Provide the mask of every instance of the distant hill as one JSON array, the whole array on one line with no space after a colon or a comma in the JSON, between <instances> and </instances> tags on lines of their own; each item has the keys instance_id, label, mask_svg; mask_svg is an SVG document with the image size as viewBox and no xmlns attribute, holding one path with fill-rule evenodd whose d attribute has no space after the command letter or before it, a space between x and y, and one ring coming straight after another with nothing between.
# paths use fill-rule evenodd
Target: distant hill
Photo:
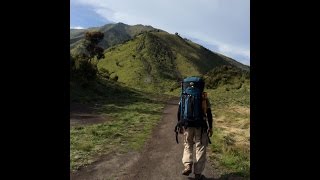
<instances>
[{"instance_id":1,"label":"distant hill","mask_svg":"<svg viewBox=\"0 0 320 180\"><path fill-rule=\"evenodd\" d=\"M178 87L181 79L187 76L197 75L198 76L208 76L210 71L216 68L224 66L233 67L249 72L249 67L238 62L233 59L218 53L213 52L202 46L182 37L178 33L171 34L162 30L153 28L152 26L136 25L132 26L121 23L115 24L108 24L104 26L86 29L70 29L70 45L71 53L78 53L81 49L81 43L84 39L84 35L86 31L100 31L104 33L104 39L100 44L105 50L105 58L98 63L98 69L104 68L109 72L111 78L117 76L118 81L132 87L145 90L162 92L163 91L169 91Z\"/></svg>"},{"instance_id":2,"label":"distant hill","mask_svg":"<svg viewBox=\"0 0 320 180\"><path fill-rule=\"evenodd\" d=\"M130 39L131 39L136 35L142 32L148 31L157 30L151 26L137 25L132 26L121 23L116 23L118 24L108 24L100 27L96 27L85 29L70 29L70 46L71 50L78 47L84 39L85 32L88 31L99 31L103 33L104 33L104 38L100 44L100 46L106 49L107 48L117 44L122 43Z\"/></svg>"}]
</instances>

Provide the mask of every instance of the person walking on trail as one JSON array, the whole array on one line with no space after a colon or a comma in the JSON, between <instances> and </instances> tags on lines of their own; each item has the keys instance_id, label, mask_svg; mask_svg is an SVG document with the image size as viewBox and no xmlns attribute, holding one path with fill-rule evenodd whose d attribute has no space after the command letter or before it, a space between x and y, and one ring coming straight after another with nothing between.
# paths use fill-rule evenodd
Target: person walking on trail
<instances>
[{"instance_id":1,"label":"person walking on trail","mask_svg":"<svg viewBox=\"0 0 320 180\"><path fill-rule=\"evenodd\" d=\"M212 136L212 122L213 122L211 110L211 105L209 100L207 97L207 93L203 92L204 88L204 82L202 78L196 77L189 77L184 79L181 86L182 90L179 105L178 114L177 112L178 121L177 125L175 129L176 133L176 139L178 144L177 133L183 134L184 140L184 149L183 153L182 162L184 166L184 170L182 171L182 175L189 176L190 173L192 173L192 168L194 168L195 179L199 179L203 178L202 173L205 167L206 155L206 148L210 142L210 138L208 138ZM195 158L195 162L193 162L193 151L194 143L196 149Z\"/></svg>"}]
</instances>

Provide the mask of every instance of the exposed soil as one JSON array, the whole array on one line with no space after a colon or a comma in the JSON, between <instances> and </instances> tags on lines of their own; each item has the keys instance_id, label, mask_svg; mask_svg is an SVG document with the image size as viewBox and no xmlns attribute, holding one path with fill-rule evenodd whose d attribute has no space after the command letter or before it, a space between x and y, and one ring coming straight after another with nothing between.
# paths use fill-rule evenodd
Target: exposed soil
<instances>
[{"instance_id":1,"label":"exposed soil","mask_svg":"<svg viewBox=\"0 0 320 180\"><path fill-rule=\"evenodd\" d=\"M118 179L125 180L129 179L150 180L179 180L194 179L194 174L192 173L188 176L181 175L181 171L183 170L182 158L183 148L183 144L182 135L179 135L179 144L176 143L174 130L177 120L178 99L175 99L168 102L163 112L162 118L153 131L152 135L147 141L144 148L141 152L131 152L124 154L118 154L114 153L103 156L97 161L89 165L78 170L77 172L71 173L71 180L99 180ZM204 177L203 179L209 179L213 180L213 169L209 161L207 161L205 169L203 173ZM100 117L93 116L94 122L104 121L102 119L98 120ZM87 113L90 114L90 109L85 113L82 112L82 115ZM78 123L83 116L78 117ZM73 114L73 116L76 120L77 115Z\"/></svg>"}]
</instances>

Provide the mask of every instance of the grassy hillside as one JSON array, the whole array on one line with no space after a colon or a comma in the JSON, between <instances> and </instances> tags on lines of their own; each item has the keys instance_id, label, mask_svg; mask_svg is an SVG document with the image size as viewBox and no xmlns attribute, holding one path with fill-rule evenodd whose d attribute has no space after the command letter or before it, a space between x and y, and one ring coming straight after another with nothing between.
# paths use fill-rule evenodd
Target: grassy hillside
<instances>
[{"instance_id":1,"label":"grassy hillside","mask_svg":"<svg viewBox=\"0 0 320 180\"><path fill-rule=\"evenodd\" d=\"M207 90L213 108L214 118L214 131L212 139L212 146L211 144L212 152L211 159L213 160L216 173L221 175L232 173L236 175L248 178L250 177L250 81L246 79L241 88L227 91L228 85L221 85L217 88Z\"/></svg>"},{"instance_id":2,"label":"grassy hillside","mask_svg":"<svg viewBox=\"0 0 320 180\"><path fill-rule=\"evenodd\" d=\"M199 75L205 77L206 87L214 115L214 133L211 146L212 152L210 157L214 164L215 172L222 176L231 172L247 178L250 177L250 93L250 72L248 67L225 56L211 51L176 34L172 34L147 26L137 25L132 27L118 22L118 24L110 24L102 27L90 28L90 30L102 30L105 34L105 38L101 45L106 48L105 53L105 58L99 61L97 69L106 69L110 75L110 79L117 77L117 82L109 80L98 79L85 86L76 81L70 82L71 92L71 97L70 101L90 105L98 103L100 107L96 109L96 113L109 116L111 120L101 124L71 127L71 168L74 170L93 161L100 155L115 151L125 152L140 149L154 126L161 116L161 112L165 102L170 96L180 96L180 80L187 76ZM71 35L70 44L72 53L76 53L79 49L85 30L70 30ZM128 134L123 133L124 129L128 129Z\"/></svg>"},{"instance_id":3,"label":"grassy hillside","mask_svg":"<svg viewBox=\"0 0 320 180\"><path fill-rule=\"evenodd\" d=\"M175 69L174 61L174 57L168 46L162 42L155 36L151 33L147 33L140 35L136 38L125 43L125 44L112 47L107 50L105 56L106 58L100 61L98 65L99 68L105 68L109 70L109 72L113 72L111 76L117 75L119 77L118 81L126 84L132 87L145 90L150 91L164 87L168 90L172 86L172 82L176 81L179 75Z\"/></svg>"},{"instance_id":4,"label":"grassy hillside","mask_svg":"<svg viewBox=\"0 0 320 180\"><path fill-rule=\"evenodd\" d=\"M215 89L220 86L222 85L226 85L226 90L235 89L240 89L241 87L245 82L247 80L250 78L250 72L242 69L238 67L231 66L227 66L223 66L217 67L211 70L207 73L204 76L207 88L211 89Z\"/></svg>"},{"instance_id":5,"label":"grassy hillside","mask_svg":"<svg viewBox=\"0 0 320 180\"><path fill-rule=\"evenodd\" d=\"M89 28L88 30L100 31L104 33L104 38L99 45L105 49L105 59L101 60L98 66L108 70L113 77L117 76L119 81L131 87L153 92L167 93L177 88L179 80L184 77L198 75L203 75L216 67L227 65L247 70L250 68L228 57L211 51L187 39L183 38L178 34L170 34L162 30L156 29L151 26L136 25L131 26L121 23L116 24L108 24L101 27ZM83 51L82 45L84 34L87 30L74 30L70 30L71 35L70 40L71 54L77 54Z\"/></svg>"},{"instance_id":6,"label":"grassy hillside","mask_svg":"<svg viewBox=\"0 0 320 180\"><path fill-rule=\"evenodd\" d=\"M226 65L234 66L219 55L210 51L205 48L190 41L182 38L178 35L174 35L164 32L148 32L139 35L135 38L122 44L111 47L105 51L105 58L99 62L98 67L107 69L113 76L117 76L119 77L118 81L126 84L129 86L148 91L159 92L169 92L179 86L179 80L184 77L194 75L203 75L215 67Z\"/></svg>"},{"instance_id":7,"label":"grassy hillside","mask_svg":"<svg viewBox=\"0 0 320 180\"><path fill-rule=\"evenodd\" d=\"M81 167L91 163L97 160L103 155L114 152L123 153L130 151L139 151L149 136L153 128L161 118L161 113L165 103L171 97L169 96L152 94L138 91L114 82L102 80L100 79L86 87L82 87L75 82L71 82L71 102L85 104L88 106L95 107L93 112L109 119L105 122L91 125L83 125L81 124L71 127L70 132L70 156L71 170L74 171ZM99 106L93 106L97 104Z\"/></svg>"},{"instance_id":8,"label":"grassy hillside","mask_svg":"<svg viewBox=\"0 0 320 180\"><path fill-rule=\"evenodd\" d=\"M223 177L229 176L231 174L249 179L250 177L250 83L249 72L240 70L242 69L227 66L221 66L212 70L205 75L206 87L205 92L207 92L212 106L212 111L214 116L213 121L214 119L213 126L214 126L213 135L211 138L212 143L211 145L210 158L213 163L213 167L216 175ZM179 96L181 92L181 88L178 88L173 91L168 93L169 95Z\"/></svg>"},{"instance_id":9,"label":"grassy hillside","mask_svg":"<svg viewBox=\"0 0 320 180\"><path fill-rule=\"evenodd\" d=\"M117 44L120 44L131 39L140 33L147 31L159 31L151 26L136 25L132 26L130 26L122 23L119 23L115 24L108 24L100 27L96 27L85 29L70 29L70 48L72 53L76 53L80 51L79 48L81 49L81 43L83 42L84 38L85 32L90 31L99 31L103 33L104 33L104 38L100 43L99 45L105 49L106 49Z\"/></svg>"}]
</instances>

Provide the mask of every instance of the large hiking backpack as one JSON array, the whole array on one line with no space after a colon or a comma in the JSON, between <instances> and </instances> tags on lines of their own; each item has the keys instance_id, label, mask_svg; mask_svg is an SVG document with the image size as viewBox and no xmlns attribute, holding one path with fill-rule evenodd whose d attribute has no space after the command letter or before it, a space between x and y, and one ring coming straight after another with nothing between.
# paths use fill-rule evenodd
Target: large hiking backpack
<instances>
[{"instance_id":1,"label":"large hiking backpack","mask_svg":"<svg viewBox=\"0 0 320 180\"><path fill-rule=\"evenodd\" d=\"M184 122L195 124L202 124L205 115L206 105L206 93L202 92L204 91L204 84L205 84L203 79L199 77L186 77L182 82L182 91L180 99L180 119Z\"/></svg>"}]
</instances>

